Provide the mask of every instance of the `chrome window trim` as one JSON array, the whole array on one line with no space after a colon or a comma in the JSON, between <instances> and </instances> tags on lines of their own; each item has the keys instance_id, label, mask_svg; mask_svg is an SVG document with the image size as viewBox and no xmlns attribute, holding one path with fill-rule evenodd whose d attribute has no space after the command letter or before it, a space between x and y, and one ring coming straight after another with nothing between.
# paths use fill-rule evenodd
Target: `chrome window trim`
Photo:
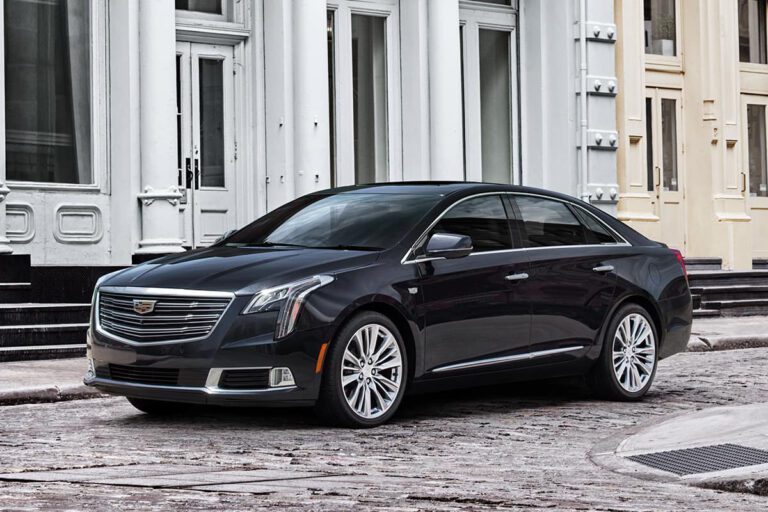
<instances>
[{"instance_id":1,"label":"chrome window trim","mask_svg":"<svg viewBox=\"0 0 768 512\"><path fill-rule=\"evenodd\" d=\"M433 373L438 373L450 371L454 371L471 368L495 365L500 364L517 361L527 360L579 350L585 348L583 345L545 350L507 356L475 360L462 363L457 363L438 367L431 371Z\"/></svg>"},{"instance_id":2,"label":"chrome window trim","mask_svg":"<svg viewBox=\"0 0 768 512\"><path fill-rule=\"evenodd\" d=\"M565 199L530 192L496 191L494 192L484 192L465 197L448 206L426 229L405 253L400 262L402 264L412 264L447 259L443 257L429 257L408 259L413 256L414 250L423 242L428 234L447 212L457 205L467 200L490 195L523 195L558 201L579 208L586 214L595 219L608 230L615 237L621 241L614 244L561 245L538 247L524 247L482 252L473 252L469 256L476 256L488 254L498 254L519 251L570 248L632 246L629 242L615 230L601 219L597 217L582 206ZM582 222L577 218L580 224Z\"/></svg>"},{"instance_id":3,"label":"chrome window trim","mask_svg":"<svg viewBox=\"0 0 768 512\"><path fill-rule=\"evenodd\" d=\"M214 332L234 302L235 294L230 292L223 292L200 290L142 287L102 286L96 290L96 298L94 306L94 318L96 331L101 335L112 340L133 346L155 346L188 343L208 339ZM139 342L110 333L102 329L99 315L100 305L100 295L101 291L128 295L165 296L189 298L189 297L206 298L230 298L229 302L207 335L188 338L165 341Z\"/></svg>"}]
</instances>

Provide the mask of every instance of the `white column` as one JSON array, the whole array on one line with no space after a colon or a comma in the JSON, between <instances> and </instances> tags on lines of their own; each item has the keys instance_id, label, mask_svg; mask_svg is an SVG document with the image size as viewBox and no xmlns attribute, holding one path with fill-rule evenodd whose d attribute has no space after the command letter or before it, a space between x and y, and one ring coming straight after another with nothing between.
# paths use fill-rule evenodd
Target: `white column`
<instances>
[{"instance_id":1,"label":"white column","mask_svg":"<svg viewBox=\"0 0 768 512\"><path fill-rule=\"evenodd\" d=\"M463 180L463 162L462 100L459 19L459 0L428 0L428 49L430 112L430 144L431 178L435 180Z\"/></svg>"},{"instance_id":2,"label":"white column","mask_svg":"<svg viewBox=\"0 0 768 512\"><path fill-rule=\"evenodd\" d=\"M5 184L6 172L5 143L5 117L3 113L0 113L0 254L5 254L13 252L6 236L6 229L5 200L10 191ZM4 87L0 87L0 106L5 106L5 91ZM0 37L0 55L4 55L4 37ZM4 83L4 67L0 65L0 83ZM3 9L0 9L0 27L3 26Z\"/></svg>"},{"instance_id":3,"label":"white column","mask_svg":"<svg viewBox=\"0 0 768 512\"><path fill-rule=\"evenodd\" d=\"M326 16L325 2L314 0L293 0L293 63L294 171L295 196L300 196L330 186L329 122L328 67Z\"/></svg>"},{"instance_id":4,"label":"white column","mask_svg":"<svg viewBox=\"0 0 768 512\"><path fill-rule=\"evenodd\" d=\"M140 110L141 192L138 196L142 203L142 236L138 253L166 253L183 251L180 229L178 200L182 197L177 185L177 161L175 47L175 14L174 5L171 1L141 0L139 6Z\"/></svg>"}]
</instances>

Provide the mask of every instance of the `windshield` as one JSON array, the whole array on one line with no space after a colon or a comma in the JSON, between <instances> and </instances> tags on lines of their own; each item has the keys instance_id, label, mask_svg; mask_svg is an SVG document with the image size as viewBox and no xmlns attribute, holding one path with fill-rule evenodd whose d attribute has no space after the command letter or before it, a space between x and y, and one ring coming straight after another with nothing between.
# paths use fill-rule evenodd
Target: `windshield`
<instances>
[{"instance_id":1,"label":"windshield","mask_svg":"<svg viewBox=\"0 0 768 512\"><path fill-rule=\"evenodd\" d=\"M333 195L311 195L300 198L272 212L227 238L223 243L227 245L280 246L296 246L314 248L365 250L383 250L394 246L442 198L436 195L354 193L342 193Z\"/></svg>"}]
</instances>

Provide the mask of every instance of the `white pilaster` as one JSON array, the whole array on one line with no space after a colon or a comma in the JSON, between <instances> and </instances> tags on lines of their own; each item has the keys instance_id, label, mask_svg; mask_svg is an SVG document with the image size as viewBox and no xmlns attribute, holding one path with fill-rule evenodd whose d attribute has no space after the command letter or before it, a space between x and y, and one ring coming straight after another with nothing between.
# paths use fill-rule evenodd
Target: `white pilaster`
<instances>
[{"instance_id":1,"label":"white pilaster","mask_svg":"<svg viewBox=\"0 0 768 512\"><path fill-rule=\"evenodd\" d=\"M430 142L431 180L462 180L464 176L463 165L463 153L461 69L459 22L459 0L428 0L428 51L430 110Z\"/></svg>"},{"instance_id":2,"label":"white pilaster","mask_svg":"<svg viewBox=\"0 0 768 512\"><path fill-rule=\"evenodd\" d=\"M5 116L0 114L0 254L5 254L13 252L6 236L6 224L5 205L7 196L10 191L5 183L6 173L5 144ZM0 87L0 105L5 105L5 91L4 87ZM0 36L0 55L4 55L4 38ZM0 83L4 83L4 68L0 66ZM0 8L0 26L3 26L3 10Z\"/></svg>"},{"instance_id":3,"label":"white pilaster","mask_svg":"<svg viewBox=\"0 0 768 512\"><path fill-rule=\"evenodd\" d=\"M175 47L175 11L173 2L152 0L141 0L139 6L140 95L141 192L138 196L142 203L142 236L138 253L157 253L182 252L178 204L181 194L177 185L177 171Z\"/></svg>"},{"instance_id":4,"label":"white pilaster","mask_svg":"<svg viewBox=\"0 0 768 512\"><path fill-rule=\"evenodd\" d=\"M293 30L294 42L293 65L294 129L294 171L295 195L298 197L330 186L329 121L329 105L328 82L322 78L328 76L328 54L327 49L326 10L325 3L314 0L293 0Z\"/></svg>"}]
</instances>

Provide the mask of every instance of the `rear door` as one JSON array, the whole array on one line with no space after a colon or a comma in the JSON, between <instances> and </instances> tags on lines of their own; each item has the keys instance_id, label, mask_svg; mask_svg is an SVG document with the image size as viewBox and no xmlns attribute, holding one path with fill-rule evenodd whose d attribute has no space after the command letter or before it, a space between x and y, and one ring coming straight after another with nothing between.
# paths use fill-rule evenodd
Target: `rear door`
<instances>
[{"instance_id":1,"label":"rear door","mask_svg":"<svg viewBox=\"0 0 768 512\"><path fill-rule=\"evenodd\" d=\"M526 352L529 342L530 320L530 307L523 290L529 267L525 251L515 250L508 220L508 207L500 194L474 197L457 203L444 214L429 234L440 232L466 235L472 237L474 252L469 256L457 259L439 259L418 263L421 276L420 283L425 303L426 339L425 370L439 373L457 371L468 367L495 366L504 362L486 360Z\"/></svg>"},{"instance_id":2,"label":"rear door","mask_svg":"<svg viewBox=\"0 0 768 512\"><path fill-rule=\"evenodd\" d=\"M580 347L588 348L594 343L612 305L616 282L613 259L621 256L627 245L598 219L579 207L568 202L536 195L514 194L512 197L523 244L530 261L530 277L526 285L532 310L531 339L530 349L533 355L580 354Z\"/></svg>"}]
</instances>

